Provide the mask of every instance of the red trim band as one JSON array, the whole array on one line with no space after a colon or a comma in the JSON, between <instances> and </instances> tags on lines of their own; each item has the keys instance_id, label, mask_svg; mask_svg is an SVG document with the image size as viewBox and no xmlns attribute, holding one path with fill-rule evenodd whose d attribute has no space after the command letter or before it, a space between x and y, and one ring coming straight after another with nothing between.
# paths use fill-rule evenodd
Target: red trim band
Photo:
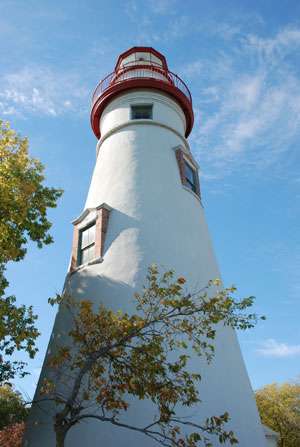
<instances>
[{"instance_id":1,"label":"red trim band","mask_svg":"<svg viewBox=\"0 0 300 447\"><path fill-rule=\"evenodd\" d=\"M101 136L100 131L100 119L104 109L113 98L127 90L148 88L162 91L176 100L183 110L186 120L186 127L185 136L188 137L192 129L194 121L194 117L192 105L191 103L183 92L175 86L162 81L151 78L152 79L142 78L134 78L125 80L109 87L103 93L94 103L91 112L91 126L95 135L99 140Z\"/></svg>"}]
</instances>

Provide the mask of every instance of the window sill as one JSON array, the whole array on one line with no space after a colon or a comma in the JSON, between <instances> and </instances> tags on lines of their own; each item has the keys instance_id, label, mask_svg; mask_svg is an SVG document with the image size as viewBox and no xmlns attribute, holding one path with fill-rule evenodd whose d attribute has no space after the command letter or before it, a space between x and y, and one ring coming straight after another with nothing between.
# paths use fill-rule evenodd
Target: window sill
<instances>
[{"instance_id":1,"label":"window sill","mask_svg":"<svg viewBox=\"0 0 300 447\"><path fill-rule=\"evenodd\" d=\"M98 257L84 264L82 264L78 266L70 272L72 274L77 272L89 266L95 265L96 264L104 262L102 257Z\"/></svg>"},{"instance_id":2,"label":"window sill","mask_svg":"<svg viewBox=\"0 0 300 447\"><path fill-rule=\"evenodd\" d=\"M200 197L193 191L189 188L184 185L182 185L182 188L192 194L200 203L203 208L203 205Z\"/></svg>"}]
</instances>

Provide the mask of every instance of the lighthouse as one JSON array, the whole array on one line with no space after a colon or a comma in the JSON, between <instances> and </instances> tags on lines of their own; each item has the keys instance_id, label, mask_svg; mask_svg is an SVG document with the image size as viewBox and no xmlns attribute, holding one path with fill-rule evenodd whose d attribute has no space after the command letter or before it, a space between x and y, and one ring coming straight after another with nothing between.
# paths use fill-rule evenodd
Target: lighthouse
<instances>
[{"instance_id":1,"label":"lighthouse","mask_svg":"<svg viewBox=\"0 0 300 447\"><path fill-rule=\"evenodd\" d=\"M82 211L73 222L73 240L70 264L64 291L77 299L88 299L116 310L120 309L130 313L134 312L133 293L141 290L149 264L156 264L184 276L191 291L201 290L212 279L220 277L205 219L197 164L187 139L193 128L194 119L191 93L185 83L169 69L165 57L153 48L133 47L119 56L114 71L100 82L92 96L91 127L97 139L95 167L86 201ZM242 447L266 447L266 441L235 332L229 327L220 327L217 332L214 361L208 365L197 357L192 360L194 370L202 375L200 386L201 405L193 410L193 417L202 422L207 417L228 412L231 419L227 427L234 431ZM93 421L76 425L67 434L66 447L139 447L154 447L154 441L132 431ZM52 404L40 402L32 406L24 441L24 447L51 447L55 445ZM47 359L57 339L67 335L70 322L59 308L36 393L38 399L42 382L47 375ZM146 400L132 406L127 417L139 425L151 418L151 408ZM214 446L221 445L214 439Z\"/></svg>"}]
</instances>

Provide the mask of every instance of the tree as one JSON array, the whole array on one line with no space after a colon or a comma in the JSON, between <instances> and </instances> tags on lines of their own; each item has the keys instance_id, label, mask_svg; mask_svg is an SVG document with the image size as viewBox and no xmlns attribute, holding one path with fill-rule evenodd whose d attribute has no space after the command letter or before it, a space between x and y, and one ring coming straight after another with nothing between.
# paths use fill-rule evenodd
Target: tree
<instances>
[{"instance_id":1,"label":"tree","mask_svg":"<svg viewBox=\"0 0 300 447\"><path fill-rule=\"evenodd\" d=\"M35 241L40 248L45 244L49 244L54 241L49 233L51 225L47 218L47 209L56 207L57 200L62 194L61 190L47 187L43 185L44 177L43 173L44 168L40 161L29 156L28 149L28 140L19 136L15 131L10 128L8 123L0 122L0 201L1 205L0 216L0 264L10 261L18 261L25 257L28 239Z\"/></svg>"},{"instance_id":2,"label":"tree","mask_svg":"<svg viewBox=\"0 0 300 447\"><path fill-rule=\"evenodd\" d=\"M256 400L259 412L263 423L268 426L280 435L279 447L298 447L300 444L300 385L296 383L295 384L289 383L278 384L274 383L274 384L267 385L256 392Z\"/></svg>"},{"instance_id":3,"label":"tree","mask_svg":"<svg viewBox=\"0 0 300 447\"><path fill-rule=\"evenodd\" d=\"M21 447L21 444L24 431L24 421L28 413L28 409L26 406L21 394L14 390L8 385L0 386L0 446L11 447Z\"/></svg>"},{"instance_id":4,"label":"tree","mask_svg":"<svg viewBox=\"0 0 300 447\"><path fill-rule=\"evenodd\" d=\"M4 267L0 265L0 384L7 382L14 378L17 374L22 377L27 374L25 370L26 363L19 360L12 361L11 358L15 351L26 351L30 358L33 358L38 349L35 346L35 341L39 334L35 326L35 322L37 317L33 312L32 306L27 307L24 305L17 306L15 303L16 299L14 296L4 296L5 289L9 283L3 275Z\"/></svg>"},{"instance_id":5,"label":"tree","mask_svg":"<svg viewBox=\"0 0 300 447\"><path fill-rule=\"evenodd\" d=\"M16 374L25 375L24 362L10 360L11 355L17 350L22 350L28 353L31 358L36 354L35 341L39 334L35 326L36 317L33 313L32 306L16 306L16 299L13 295L5 297L5 289L9 286L4 274L6 266L9 261L19 261L25 257L28 241L35 241L39 247L53 242L49 231L51 224L47 218L47 210L56 206L56 202L63 192L59 189L49 188L43 185L44 177L43 173L44 167L39 161L31 157L28 152L28 140L19 136L8 124L0 120L0 318L0 383L12 379Z\"/></svg>"},{"instance_id":6,"label":"tree","mask_svg":"<svg viewBox=\"0 0 300 447\"><path fill-rule=\"evenodd\" d=\"M28 409L20 393L14 390L8 385L4 385L0 387L0 430L2 430L6 427L14 424L24 422L25 419L28 413Z\"/></svg>"},{"instance_id":7,"label":"tree","mask_svg":"<svg viewBox=\"0 0 300 447\"><path fill-rule=\"evenodd\" d=\"M200 402L197 386L201 378L199 373L189 371L188 363L192 351L210 362L214 354L213 342L216 335L216 324L223 324L232 328L245 329L253 327L257 321L257 315L244 313L253 304L253 296L237 302L233 296L235 287L220 290L220 280L211 281L200 293L192 295L184 292L185 279L181 277L174 279L174 272L170 270L160 275L157 265L149 267L146 287L134 296L137 313L132 315L107 309L102 304L95 312L90 301L76 301L70 297L58 297L50 302L59 302L61 306L73 315L73 327L69 334L69 341L56 347L56 352L49 360L47 377L42 387L43 400L55 401L57 410L55 416L56 447L63 447L67 433L75 425L87 419L91 419L136 431L167 447L195 447L199 445L211 446L211 437L216 436L220 442L238 443L233 432L224 430L224 425L229 419L229 414L208 417L203 423L190 421L178 415L177 407L192 407ZM134 398L151 400L156 410L156 418L143 427L127 424L122 417ZM91 405L97 410L89 411Z\"/></svg>"},{"instance_id":8,"label":"tree","mask_svg":"<svg viewBox=\"0 0 300 447\"><path fill-rule=\"evenodd\" d=\"M20 422L22 423L17 423L7 427L0 431L0 446L11 447L21 447L25 428L25 426L24 422Z\"/></svg>"}]
</instances>

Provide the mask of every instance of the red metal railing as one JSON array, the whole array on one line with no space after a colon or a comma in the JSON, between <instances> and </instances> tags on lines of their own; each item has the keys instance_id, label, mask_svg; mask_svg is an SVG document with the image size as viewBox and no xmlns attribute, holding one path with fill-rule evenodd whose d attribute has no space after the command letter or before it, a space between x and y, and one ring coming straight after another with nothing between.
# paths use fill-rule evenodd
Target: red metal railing
<instances>
[{"instance_id":1,"label":"red metal railing","mask_svg":"<svg viewBox=\"0 0 300 447\"><path fill-rule=\"evenodd\" d=\"M120 69L116 72L113 72L100 81L93 94L92 99L92 107L100 96L108 89L113 86L120 83L135 79L151 79L160 82L164 82L169 85L171 85L180 90L187 98L192 105L192 98L189 90L186 84L175 74L162 68L157 64L150 64L137 65L128 65Z\"/></svg>"}]
</instances>

